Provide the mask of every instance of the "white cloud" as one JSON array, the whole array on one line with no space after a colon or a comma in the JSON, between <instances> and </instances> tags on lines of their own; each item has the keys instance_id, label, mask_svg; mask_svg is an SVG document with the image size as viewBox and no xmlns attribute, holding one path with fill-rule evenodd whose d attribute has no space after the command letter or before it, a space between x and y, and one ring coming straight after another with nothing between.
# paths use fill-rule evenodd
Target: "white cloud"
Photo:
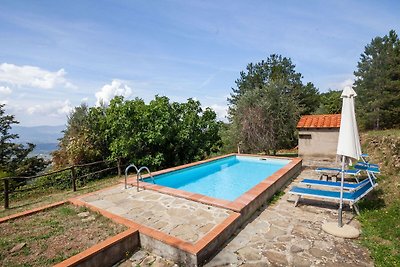
<instances>
[{"instance_id":1,"label":"white cloud","mask_svg":"<svg viewBox=\"0 0 400 267\"><path fill-rule=\"evenodd\" d=\"M30 115L39 115L56 117L68 115L73 109L73 107L68 99L64 101L56 101L45 104L32 106L27 109L27 113Z\"/></svg>"},{"instance_id":2,"label":"white cloud","mask_svg":"<svg viewBox=\"0 0 400 267\"><path fill-rule=\"evenodd\" d=\"M10 95L12 92L12 90L7 86L0 86L0 94L6 95Z\"/></svg>"},{"instance_id":3,"label":"white cloud","mask_svg":"<svg viewBox=\"0 0 400 267\"><path fill-rule=\"evenodd\" d=\"M55 72L50 71L42 69L38 67L26 65L18 66L13 64L3 63L0 66L0 82L3 82L19 86L28 86L36 88L47 89L51 89L59 85L68 88L75 88L75 86L68 81L65 77L66 73L64 69L61 69Z\"/></svg>"},{"instance_id":4,"label":"white cloud","mask_svg":"<svg viewBox=\"0 0 400 267\"><path fill-rule=\"evenodd\" d=\"M342 90L346 87L352 87L354 82L354 79L352 78L348 78L350 79L347 79L343 81L338 84L338 89Z\"/></svg>"},{"instance_id":5,"label":"white cloud","mask_svg":"<svg viewBox=\"0 0 400 267\"><path fill-rule=\"evenodd\" d=\"M120 96L129 97L132 93L132 89L122 81L120 80L115 79L113 80L112 80L111 84L107 84L102 87L99 91L95 93L96 99L96 105L98 106L102 102L107 105L110 101L112 99L116 96Z\"/></svg>"},{"instance_id":6,"label":"white cloud","mask_svg":"<svg viewBox=\"0 0 400 267\"><path fill-rule=\"evenodd\" d=\"M226 105L222 105L214 104L209 107L211 108L215 111L217 115L217 119L222 121L226 122L228 121L227 117L228 113L228 107Z\"/></svg>"}]
</instances>

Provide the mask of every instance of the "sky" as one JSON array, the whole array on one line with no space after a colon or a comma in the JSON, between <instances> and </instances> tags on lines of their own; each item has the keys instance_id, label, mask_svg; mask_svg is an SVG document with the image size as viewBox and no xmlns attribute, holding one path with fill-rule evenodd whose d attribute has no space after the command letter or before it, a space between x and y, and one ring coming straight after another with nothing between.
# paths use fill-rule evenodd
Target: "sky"
<instances>
[{"instance_id":1,"label":"sky","mask_svg":"<svg viewBox=\"0 0 400 267\"><path fill-rule=\"evenodd\" d=\"M289 57L296 66L296 71L302 73L304 83L311 82L322 92L342 89L354 81L353 73L366 45L375 37L386 35L392 29L400 34L400 1L321 1L317 0L291 1L192 1L184 0L178 1L90 0L70 1L62 0L54 1L0 0L0 103L6 104L6 113L15 115L22 126L53 125L63 125L72 109L84 102L93 107L102 101L107 103L116 95L122 95L127 99L138 97L148 102L156 95L168 96L172 101L185 102L189 97L199 100L204 107L212 107L216 112L219 119L226 120L227 99L240 73L251 62L259 62L274 53Z\"/></svg>"}]
</instances>

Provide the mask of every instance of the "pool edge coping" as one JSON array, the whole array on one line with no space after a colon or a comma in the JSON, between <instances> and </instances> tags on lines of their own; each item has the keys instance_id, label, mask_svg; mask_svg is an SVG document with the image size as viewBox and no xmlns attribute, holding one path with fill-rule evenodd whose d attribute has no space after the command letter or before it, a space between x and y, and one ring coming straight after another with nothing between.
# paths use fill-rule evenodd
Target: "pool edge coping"
<instances>
[{"instance_id":1,"label":"pool edge coping","mask_svg":"<svg viewBox=\"0 0 400 267\"><path fill-rule=\"evenodd\" d=\"M271 186L278 182L285 175L302 163L302 159L298 157L293 158L287 157L280 157L251 154L244 154L232 153L225 155L216 157L201 161L182 165L176 167L158 171L153 173L154 176L199 165L205 163L232 156L242 156L264 158L290 160L287 164L269 176L265 178L247 191L234 200L230 201L211 197L196 193L187 192L182 190L145 182L139 181L139 187L166 194L217 207L231 210L235 212L242 213L243 209L258 197L261 193L266 191ZM128 185L131 181L132 186L136 187L133 180L134 178L128 179ZM148 175L144 175L143 178L149 177Z\"/></svg>"}]
</instances>

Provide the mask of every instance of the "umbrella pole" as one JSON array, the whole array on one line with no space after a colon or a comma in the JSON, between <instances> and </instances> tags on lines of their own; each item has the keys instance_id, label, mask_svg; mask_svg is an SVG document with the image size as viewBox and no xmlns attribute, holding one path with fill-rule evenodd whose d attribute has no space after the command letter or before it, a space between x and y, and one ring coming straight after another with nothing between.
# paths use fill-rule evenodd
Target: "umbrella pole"
<instances>
[{"instance_id":1,"label":"umbrella pole","mask_svg":"<svg viewBox=\"0 0 400 267\"><path fill-rule=\"evenodd\" d=\"M339 227L343 227L342 216L343 199L343 195L344 177L345 160L345 156L342 156L342 166L341 179L340 196L340 203L338 213L338 225Z\"/></svg>"}]
</instances>

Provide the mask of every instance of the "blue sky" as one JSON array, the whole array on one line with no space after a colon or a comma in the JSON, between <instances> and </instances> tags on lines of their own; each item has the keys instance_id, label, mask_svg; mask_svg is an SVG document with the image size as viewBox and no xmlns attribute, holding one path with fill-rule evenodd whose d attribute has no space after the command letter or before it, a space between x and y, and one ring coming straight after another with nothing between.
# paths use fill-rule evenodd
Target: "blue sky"
<instances>
[{"instance_id":1,"label":"blue sky","mask_svg":"<svg viewBox=\"0 0 400 267\"><path fill-rule=\"evenodd\" d=\"M226 100L240 73L251 62L257 62L275 53L291 58L298 72L302 72L304 82L313 82L322 93L330 89L342 89L346 85L352 84L354 71L365 46L376 36L383 36L393 29L400 34L400 1L186 1L85 1L28 1L2 0L0 6L0 103L6 103L7 112L15 114L22 126L65 124L67 112L82 102L94 105L101 99L106 102L116 94L124 95L128 98L139 97L149 102L156 94L168 96L172 101L183 101L191 97L200 100L202 105L214 108L220 118L224 117L227 104Z\"/></svg>"}]
</instances>

